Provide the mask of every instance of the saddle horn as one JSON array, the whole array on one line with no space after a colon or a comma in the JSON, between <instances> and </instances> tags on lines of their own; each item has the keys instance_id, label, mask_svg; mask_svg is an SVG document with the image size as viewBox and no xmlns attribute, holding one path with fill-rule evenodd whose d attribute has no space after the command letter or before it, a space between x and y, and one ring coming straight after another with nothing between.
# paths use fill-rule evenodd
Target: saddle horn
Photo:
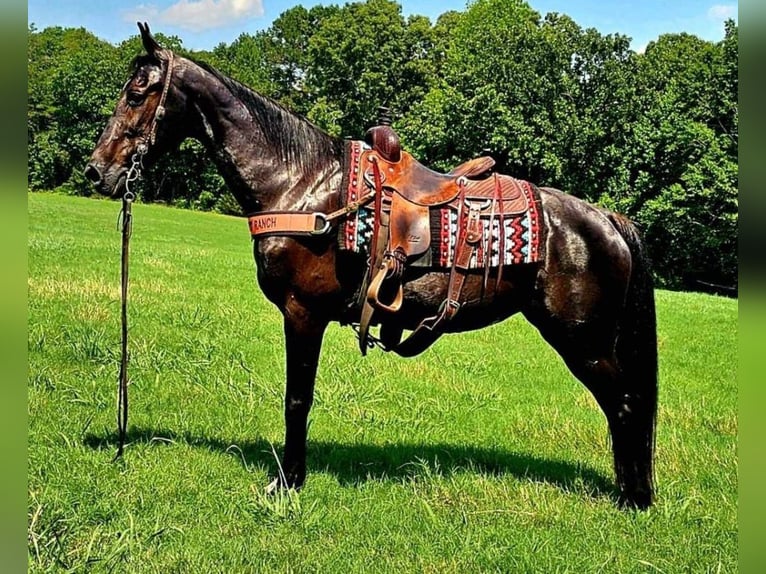
<instances>
[{"instance_id":1,"label":"saddle horn","mask_svg":"<svg viewBox=\"0 0 766 574\"><path fill-rule=\"evenodd\" d=\"M386 160L392 162L398 162L401 158L401 146L398 134L391 127L392 120L389 108L382 106L379 109L378 124L370 128L365 135L365 142L372 147Z\"/></svg>"}]
</instances>

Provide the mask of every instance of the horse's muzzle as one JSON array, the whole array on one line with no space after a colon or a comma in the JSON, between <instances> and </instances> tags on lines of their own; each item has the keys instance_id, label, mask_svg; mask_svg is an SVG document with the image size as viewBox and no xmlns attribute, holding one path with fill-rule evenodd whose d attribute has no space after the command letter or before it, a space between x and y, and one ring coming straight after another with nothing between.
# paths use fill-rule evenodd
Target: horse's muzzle
<instances>
[{"instance_id":1,"label":"horse's muzzle","mask_svg":"<svg viewBox=\"0 0 766 574\"><path fill-rule=\"evenodd\" d=\"M94 187L99 194L113 198L120 197L124 191L126 179L127 169L123 168L104 170L96 162L91 162L86 167L83 174Z\"/></svg>"},{"instance_id":2,"label":"horse's muzzle","mask_svg":"<svg viewBox=\"0 0 766 574\"><path fill-rule=\"evenodd\" d=\"M84 175L93 185L99 187L103 180L103 177L100 170L93 163L89 163L86 167L84 171Z\"/></svg>"}]
</instances>

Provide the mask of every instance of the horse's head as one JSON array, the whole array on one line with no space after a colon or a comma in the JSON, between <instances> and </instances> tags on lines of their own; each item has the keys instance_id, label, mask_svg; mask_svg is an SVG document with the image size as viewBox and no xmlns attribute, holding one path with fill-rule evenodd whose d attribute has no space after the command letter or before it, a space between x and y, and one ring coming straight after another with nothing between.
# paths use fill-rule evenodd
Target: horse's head
<instances>
[{"instance_id":1,"label":"horse's head","mask_svg":"<svg viewBox=\"0 0 766 574\"><path fill-rule=\"evenodd\" d=\"M172 88L174 56L170 50L163 49L151 35L148 25L139 23L144 48L147 53L137 58L131 75L123 88L115 110L98 141L84 173L100 193L114 197L121 195L125 189L125 183L130 174L131 166L142 166L156 159L160 152L171 144L171 139L178 140L178 133L174 139L167 128L170 118L180 113L178 97L167 98Z\"/></svg>"}]
</instances>

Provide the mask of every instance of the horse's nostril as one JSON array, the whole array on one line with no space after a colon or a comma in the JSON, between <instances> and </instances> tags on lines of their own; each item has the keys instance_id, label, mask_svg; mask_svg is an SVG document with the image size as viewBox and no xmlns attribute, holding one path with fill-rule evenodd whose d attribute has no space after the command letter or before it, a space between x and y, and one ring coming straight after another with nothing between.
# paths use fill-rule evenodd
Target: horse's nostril
<instances>
[{"instance_id":1,"label":"horse's nostril","mask_svg":"<svg viewBox=\"0 0 766 574\"><path fill-rule=\"evenodd\" d=\"M89 164L85 169L84 173L85 177L89 180L94 184L99 184L102 180L102 176L99 170L93 164Z\"/></svg>"}]
</instances>

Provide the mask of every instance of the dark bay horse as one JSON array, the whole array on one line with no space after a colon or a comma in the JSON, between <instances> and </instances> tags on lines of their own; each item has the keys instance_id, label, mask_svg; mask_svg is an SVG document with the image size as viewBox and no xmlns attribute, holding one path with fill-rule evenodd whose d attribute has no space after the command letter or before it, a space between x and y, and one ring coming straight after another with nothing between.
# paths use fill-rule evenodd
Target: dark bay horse
<instances>
[{"instance_id":1,"label":"dark bay horse","mask_svg":"<svg viewBox=\"0 0 766 574\"><path fill-rule=\"evenodd\" d=\"M596 399L609 424L620 503L644 509L653 503L653 465L658 383L658 369L654 293L648 262L640 236L629 220L554 189L538 189L541 233L540 262L506 267L490 298L481 296L482 278L469 275L463 289L463 304L446 331L457 332L485 327L520 312L534 325ZM344 176L346 143L210 67L179 56L158 45L146 25L139 25L146 54L138 57L113 113L93 152L85 173L101 193L119 198L133 166L149 164L187 138L195 138L204 145L245 213L292 211L330 213L342 207L341 187ZM269 487L301 487L306 477L307 418L312 404L318 362L325 329L331 320L350 325L359 321L358 292L366 271L366 258L338 247L336 224L327 233L308 236L269 236L253 240L258 282L265 295L283 313L286 355L285 432L282 472ZM404 277L404 304L394 320L412 330L421 320L434 314L445 299L450 275L447 269L409 269Z\"/></svg>"}]
</instances>

